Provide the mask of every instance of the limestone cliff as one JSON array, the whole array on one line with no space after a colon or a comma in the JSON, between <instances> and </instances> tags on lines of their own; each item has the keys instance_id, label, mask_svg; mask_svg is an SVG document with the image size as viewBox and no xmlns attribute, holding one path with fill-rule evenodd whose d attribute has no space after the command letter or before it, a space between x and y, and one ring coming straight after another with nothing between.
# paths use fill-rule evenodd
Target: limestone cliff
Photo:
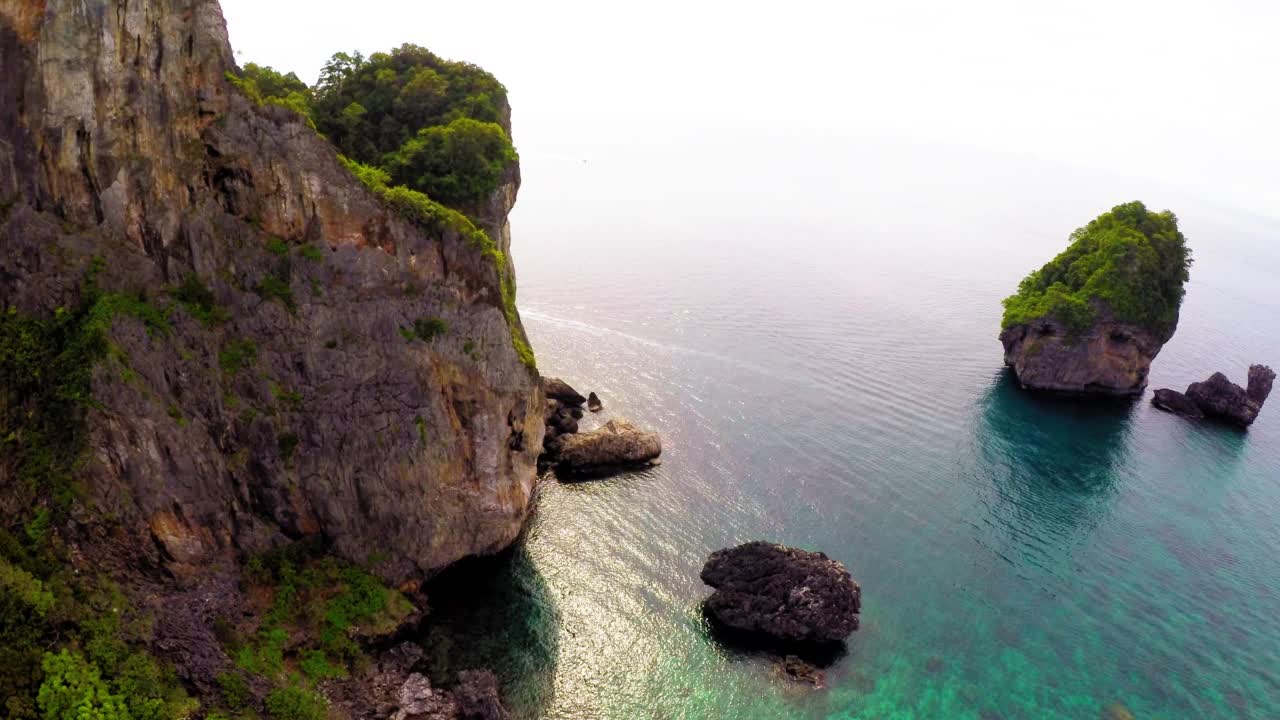
<instances>
[{"instance_id":1,"label":"limestone cliff","mask_svg":"<svg viewBox=\"0 0 1280 720\"><path fill-rule=\"evenodd\" d=\"M381 202L344 168L330 145L298 117L281 108L257 106L232 90L224 75L235 66L217 0L0 0L0 263L0 306L43 318L81 302L86 275L98 286L158 309L165 322L150 326L125 313L109 319L110 353L93 371L85 464L77 471L84 510L76 516L86 537L107 533L136 556L131 562L180 574L288 539L319 538L334 552L397 582L429 573L466 555L496 551L515 539L528 513L543 428L539 379L512 346L524 336L517 317L504 314L503 283L511 274L507 220L520 180L514 164L479 217L502 253L485 252L457 229L407 219ZM182 286L209 290L214 319L185 309L178 301ZM13 462L0 462L0 487L14 481Z\"/></svg>"}]
</instances>

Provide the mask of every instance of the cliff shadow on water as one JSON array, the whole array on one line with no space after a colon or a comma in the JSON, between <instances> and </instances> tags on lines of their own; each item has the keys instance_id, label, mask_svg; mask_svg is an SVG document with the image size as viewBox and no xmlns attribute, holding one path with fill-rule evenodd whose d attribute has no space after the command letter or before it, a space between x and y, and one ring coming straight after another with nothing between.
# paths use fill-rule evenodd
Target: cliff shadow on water
<instances>
[{"instance_id":1,"label":"cliff shadow on water","mask_svg":"<svg viewBox=\"0 0 1280 720\"><path fill-rule=\"evenodd\" d=\"M514 546L494 556L472 558L459 562L431 580L425 588L430 612L419 629L418 642L427 650L432 684L450 684L459 671L488 667L497 674L503 701L518 719L542 717L553 696L553 682L558 654L559 614L545 580L531 558L523 535Z\"/></svg>"}]
</instances>

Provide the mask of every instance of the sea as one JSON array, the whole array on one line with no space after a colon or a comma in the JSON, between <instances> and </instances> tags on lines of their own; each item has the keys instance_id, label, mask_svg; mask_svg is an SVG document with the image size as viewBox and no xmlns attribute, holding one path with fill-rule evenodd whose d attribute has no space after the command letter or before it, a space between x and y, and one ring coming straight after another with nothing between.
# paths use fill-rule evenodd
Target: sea
<instances>
[{"instance_id":1,"label":"sea","mask_svg":"<svg viewBox=\"0 0 1280 720\"><path fill-rule=\"evenodd\" d=\"M573 485L546 477L529 528L511 551L463 563L432 580L424 636L437 683L448 684L459 669L492 667L513 715L523 719L829 718L868 720L1280 719L1280 397L1248 431L1177 418L1150 405L1152 389L1184 387L1220 370L1242 385L1250 363L1280 364L1280 220L1154 179L1095 170L1023 155L885 136L849 138L836 133L741 132L733 135L669 132L522 150L524 185L512 220L521 314L543 373L600 395L606 409L584 419L584 430L620 416L662 433L663 463L651 469ZM1195 258L1177 332L1154 361L1146 395L1128 402L1044 397L1022 390L1002 365L1000 305L1023 277L1066 247L1070 232L1115 205L1133 200L1176 212ZM700 570L710 552L757 538L824 552L843 563L862 587L861 626L839 652L821 658L822 688L786 678L775 655L719 638L703 616Z\"/></svg>"}]
</instances>

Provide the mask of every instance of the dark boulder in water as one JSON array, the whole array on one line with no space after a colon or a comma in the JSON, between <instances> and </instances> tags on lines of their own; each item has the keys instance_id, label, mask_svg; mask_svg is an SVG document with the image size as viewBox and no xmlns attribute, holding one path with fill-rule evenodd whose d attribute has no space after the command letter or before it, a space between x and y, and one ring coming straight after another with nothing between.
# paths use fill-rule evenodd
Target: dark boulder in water
<instances>
[{"instance_id":1,"label":"dark boulder in water","mask_svg":"<svg viewBox=\"0 0 1280 720\"><path fill-rule=\"evenodd\" d=\"M1157 389L1151 403L1158 408L1175 414L1194 419L1199 419L1203 417L1203 413L1195 402L1184 394L1171 389Z\"/></svg>"},{"instance_id":2,"label":"dark boulder in water","mask_svg":"<svg viewBox=\"0 0 1280 720\"><path fill-rule=\"evenodd\" d=\"M587 399L560 378L546 377L543 381L544 392L546 397L560 402L569 406L581 406Z\"/></svg>"},{"instance_id":3,"label":"dark boulder in water","mask_svg":"<svg viewBox=\"0 0 1280 720\"><path fill-rule=\"evenodd\" d=\"M595 392L590 392L587 399L587 407L590 412L599 412L603 407L602 403Z\"/></svg>"},{"instance_id":4,"label":"dark boulder in water","mask_svg":"<svg viewBox=\"0 0 1280 720\"><path fill-rule=\"evenodd\" d=\"M1275 374L1268 366L1252 365L1249 371L1248 390L1230 381L1223 373L1214 373L1207 381L1190 384L1185 395L1195 403L1204 414L1243 427L1251 425L1256 419L1272 388Z\"/></svg>"},{"instance_id":5,"label":"dark boulder in water","mask_svg":"<svg viewBox=\"0 0 1280 720\"><path fill-rule=\"evenodd\" d=\"M712 619L726 628L784 643L799 644L824 644L841 642L859 626L860 588L843 565L819 552L811 552L767 542L757 541L712 553L702 570L701 579L715 590L704 606Z\"/></svg>"}]
</instances>

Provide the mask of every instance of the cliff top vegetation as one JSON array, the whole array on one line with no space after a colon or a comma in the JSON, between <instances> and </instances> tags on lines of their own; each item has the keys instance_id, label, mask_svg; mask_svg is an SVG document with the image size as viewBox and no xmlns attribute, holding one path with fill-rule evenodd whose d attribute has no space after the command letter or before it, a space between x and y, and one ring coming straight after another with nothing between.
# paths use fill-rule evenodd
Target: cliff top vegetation
<instances>
[{"instance_id":1,"label":"cliff top vegetation","mask_svg":"<svg viewBox=\"0 0 1280 720\"><path fill-rule=\"evenodd\" d=\"M490 74L475 65L442 59L424 48L407 43L387 53L375 53L366 58L359 53L336 53L325 66L316 87L308 87L296 75L249 63L237 74L229 78L245 95L259 104L279 105L300 113L345 156L359 163L386 171L390 186L402 186L424 193L435 201L474 216L489 194L500 185L504 172L518 159L506 129L506 89Z\"/></svg>"},{"instance_id":2,"label":"cliff top vegetation","mask_svg":"<svg viewBox=\"0 0 1280 720\"><path fill-rule=\"evenodd\" d=\"M1116 206L1071 234L1069 248L1021 281L1017 293L1005 299L1002 329L1029 323L1050 315L1076 333L1089 328L1103 307L1117 319L1147 329L1165 341L1173 335L1192 259L1173 212L1151 212L1139 201Z\"/></svg>"}]
</instances>

